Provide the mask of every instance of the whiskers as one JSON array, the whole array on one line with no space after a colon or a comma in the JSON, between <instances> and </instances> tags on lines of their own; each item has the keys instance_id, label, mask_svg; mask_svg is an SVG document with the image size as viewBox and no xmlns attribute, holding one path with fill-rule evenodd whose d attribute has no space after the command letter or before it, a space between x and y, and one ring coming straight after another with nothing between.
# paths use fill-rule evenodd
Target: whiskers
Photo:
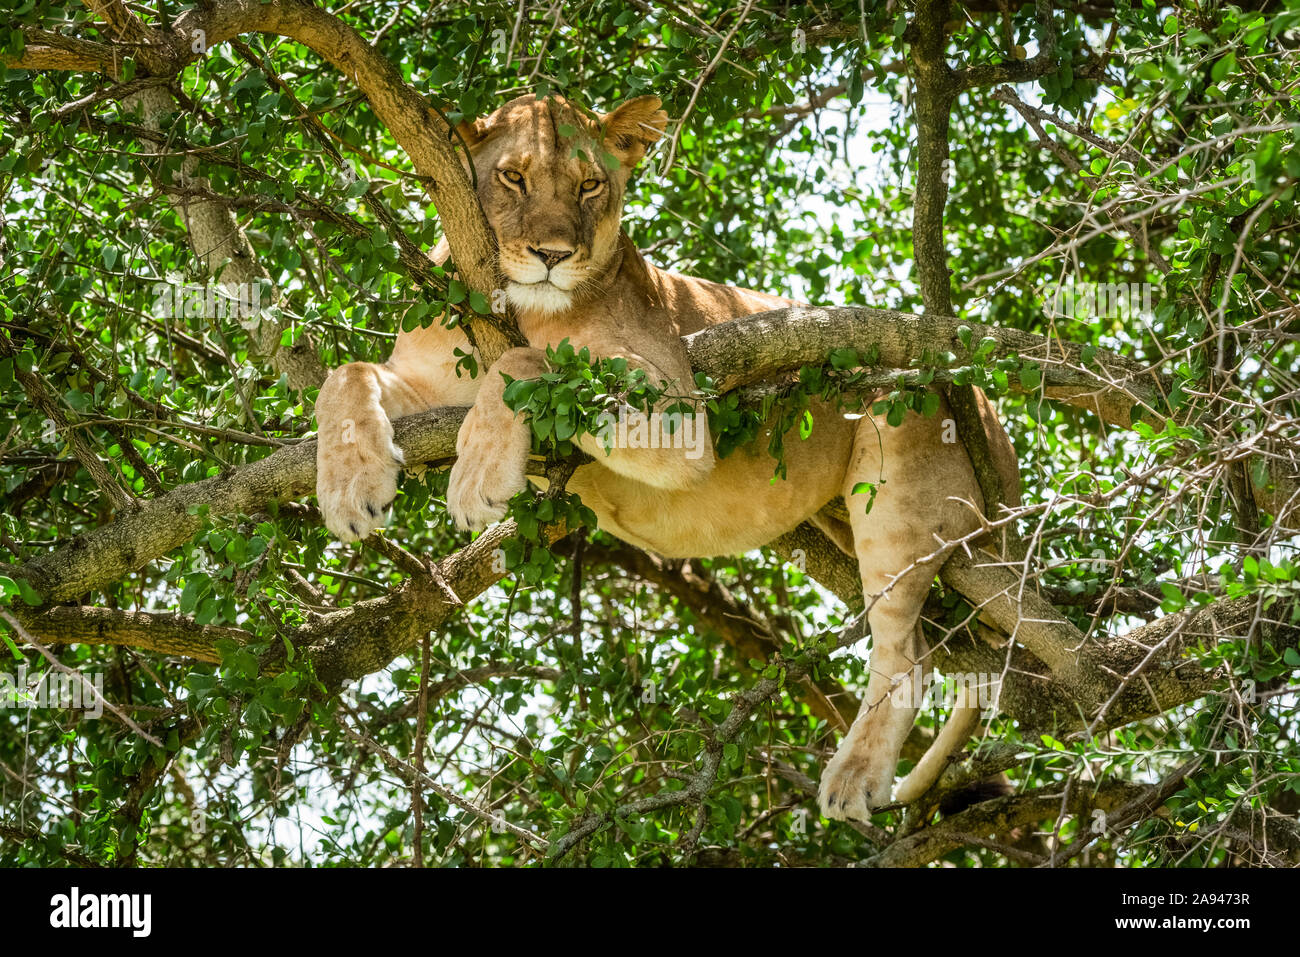
<instances>
[{"instance_id":1,"label":"whiskers","mask_svg":"<svg viewBox=\"0 0 1300 957\"><path fill-rule=\"evenodd\" d=\"M594 298L602 291L599 274L583 276L579 279L570 292L576 298ZM584 265L583 270L590 270L595 267L589 265Z\"/></svg>"}]
</instances>

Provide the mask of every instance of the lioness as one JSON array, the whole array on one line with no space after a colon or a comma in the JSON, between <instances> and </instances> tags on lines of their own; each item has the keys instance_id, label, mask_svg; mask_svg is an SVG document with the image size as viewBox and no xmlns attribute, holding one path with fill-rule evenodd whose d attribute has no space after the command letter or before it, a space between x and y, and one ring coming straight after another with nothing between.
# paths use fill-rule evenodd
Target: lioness
<instances>
[{"instance_id":1,"label":"lioness","mask_svg":"<svg viewBox=\"0 0 1300 957\"><path fill-rule=\"evenodd\" d=\"M556 96L540 101L529 94L510 101L487 118L459 125L477 176L478 195L499 244L507 296L530 347L512 349L476 378L456 376L454 350L470 348L462 332L436 325L401 334L386 364L352 363L334 370L318 394L318 497L327 527L344 541L356 541L387 517L403 460L393 441L392 419L432 407L473 405L460 430L446 504L459 527L478 530L502 518L512 497L524 487L531 429L503 403L504 375L526 379L546 372L544 348L567 338L596 357L623 357L651 381L694 385L681 336L730 319L791 304L791 300L664 271L647 262L619 226L628 175L664 131L668 117L655 96L638 96L596 120ZM946 405L931 419L912 413L897 428L869 415L853 421L829 407L817 407L811 439L787 444L788 480L772 483L773 463L761 441L719 460L710 441L692 455L682 448L613 447L585 434L579 444L596 462L578 468L567 485L598 517L599 527L634 545L671 557L727 555L755 550L811 518L858 561L873 640L869 685L860 713L822 776L818 801L827 817L867 819L872 808L888 803L901 748L917 709L891 701L891 685L927 668L928 651L917 624L922 604L952 541L978 528L979 488L962 443L941 441ZM977 711L962 708L897 792L900 802L919 797L970 733ZM1010 494L1017 488L1014 452L988 408L983 415ZM841 494L849 506L851 528L817 514ZM866 495L852 492L861 481L876 484L878 494L868 515Z\"/></svg>"}]
</instances>

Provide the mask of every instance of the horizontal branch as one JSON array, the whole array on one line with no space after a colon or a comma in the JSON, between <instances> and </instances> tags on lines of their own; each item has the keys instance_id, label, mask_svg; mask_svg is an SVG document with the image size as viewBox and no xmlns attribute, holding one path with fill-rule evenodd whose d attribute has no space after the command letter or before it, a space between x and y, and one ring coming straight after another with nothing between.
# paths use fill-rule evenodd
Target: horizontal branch
<instances>
[{"instance_id":1,"label":"horizontal branch","mask_svg":"<svg viewBox=\"0 0 1300 957\"><path fill-rule=\"evenodd\" d=\"M258 513L275 503L293 500L314 492L316 477L316 441L311 437L228 473L180 486L125 513L109 523L5 573L23 579L49 603L72 601L120 580L188 541L207 521L205 515L222 516ZM395 424L395 440L413 464L454 457L456 432L467 410L463 408L441 408L403 418Z\"/></svg>"},{"instance_id":2,"label":"horizontal branch","mask_svg":"<svg viewBox=\"0 0 1300 957\"><path fill-rule=\"evenodd\" d=\"M1013 354L1049 367L1057 367L1073 375L1069 382L1049 390L1047 396L1094 412L1107 423L1126 428L1131 427L1133 406L1143 405L1145 421L1159 420L1171 387L1168 377L1141 363L1099 349L1085 365L1082 345L1011 328L1002 328L944 316L917 316L910 313L861 307L812 307L792 306L738 318L684 337L694 370L708 373L722 391L770 379L800 366L824 362L831 349L850 347L877 352L880 367L906 370L930 356L936 369L950 369L970 364L983 339L992 339L996 345L983 357L987 361ZM970 347L962 345L963 327L968 330ZM952 361L940 361L944 353L951 353Z\"/></svg>"},{"instance_id":3,"label":"horizontal branch","mask_svg":"<svg viewBox=\"0 0 1300 957\"><path fill-rule=\"evenodd\" d=\"M20 54L0 54L0 60L11 69L76 71L100 73L116 77L119 73L124 55L120 50L107 44L68 37L54 32L31 27L23 27L24 47Z\"/></svg>"},{"instance_id":4,"label":"horizontal branch","mask_svg":"<svg viewBox=\"0 0 1300 957\"><path fill-rule=\"evenodd\" d=\"M969 844L971 836L1002 835L1040 821L1056 818L1062 811L1062 792L1055 790L1041 789L981 802L928 827L897 840L880 852L858 865L870 867L919 867ZM1087 818L1095 808L1109 813L1126 805L1146 792L1144 786L1112 781L1102 785L1093 792L1076 787L1066 809L1076 817Z\"/></svg>"},{"instance_id":5,"label":"horizontal branch","mask_svg":"<svg viewBox=\"0 0 1300 957\"><path fill-rule=\"evenodd\" d=\"M985 337L998 341L993 356L1014 352L1041 362L1078 363L1081 346L1025 332L893 311L846 307L829 308L791 307L735 319L685 338L693 368L707 374L725 390L779 376L805 364L822 362L833 347L875 348L881 365L905 369L922 355L946 352L969 356L957 333L961 325L970 328L972 347ZM53 551L32 560L16 571L48 602L66 602L117 581L188 541L205 524L199 508L206 505L209 515L251 514L310 493L315 488L315 439L308 439L227 474L182 486ZM1137 399L1155 407L1165 386L1160 374L1124 358L1099 351L1091 366L1069 369L1071 376L1094 376L1096 386L1070 386L1076 394L1062 401L1111 413L1110 419L1127 425L1129 408ZM412 465L454 458L455 435L466 409L443 408L403 418L395 424L397 442Z\"/></svg>"},{"instance_id":6,"label":"horizontal branch","mask_svg":"<svg viewBox=\"0 0 1300 957\"><path fill-rule=\"evenodd\" d=\"M68 606L58 605L25 620L23 625L44 644L76 644L122 646L212 663L222 662L216 643L224 639L243 645L254 641L252 634L238 628L199 624L191 617L178 614L145 612L87 606Z\"/></svg>"}]
</instances>

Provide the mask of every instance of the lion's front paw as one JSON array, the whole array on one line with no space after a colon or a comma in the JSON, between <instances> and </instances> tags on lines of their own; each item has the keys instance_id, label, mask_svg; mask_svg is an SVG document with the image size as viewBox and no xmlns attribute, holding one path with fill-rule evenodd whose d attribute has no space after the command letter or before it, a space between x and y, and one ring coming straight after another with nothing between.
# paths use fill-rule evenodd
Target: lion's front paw
<instances>
[{"instance_id":1,"label":"lion's front paw","mask_svg":"<svg viewBox=\"0 0 1300 957\"><path fill-rule=\"evenodd\" d=\"M520 430L514 422L509 428L497 433L467 419L458 442L458 457L451 470L447 498L448 509L456 525L461 529L479 531L505 516L510 500L526 486L525 466L529 449L529 435L526 427Z\"/></svg>"},{"instance_id":2,"label":"lion's front paw","mask_svg":"<svg viewBox=\"0 0 1300 957\"><path fill-rule=\"evenodd\" d=\"M345 543L365 538L373 529L385 526L389 520L403 463L402 453L392 442L390 429L361 429L349 420L344 420L339 437L321 436L318 455L317 496L326 527Z\"/></svg>"},{"instance_id":3,"label":"lion's front paw","mask_svg":"<svg viewBox=\"0 0 1300 957\"><path fill-rule=\"evenodd\" d=\"M873 809L890 803L896 759L875 751L852 749L846 740L825 768L821 778L818 797L821 813L828 819L869 821Z\"/></svg>"}]
</instances>

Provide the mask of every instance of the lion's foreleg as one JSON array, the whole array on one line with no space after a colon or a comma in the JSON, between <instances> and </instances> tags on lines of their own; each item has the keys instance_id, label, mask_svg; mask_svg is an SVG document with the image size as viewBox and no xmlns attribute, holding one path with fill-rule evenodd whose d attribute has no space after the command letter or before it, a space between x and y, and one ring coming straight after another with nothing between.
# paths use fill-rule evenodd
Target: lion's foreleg
<instances>
[{"instance_id":1,"label":"lion's foreleg","mask_svg":"<svg viewBox=\"0 0 1300 957\"><path fill-rule=\"evenodd\" d=\"M317 496L326 526L344 542L356 541L387 522L404 458L393 442L392 419L429 407L403 378L384 365L358 362L339 367L331 371L316 400L317 435Z\"/></svg>"},{"instance_id":2,"label":"lion's foreleg","mask_svg":"<svg viewBox=\"0 0 1300 957\"><path fill-rule=\"evenodd\" d=\"M449 511L459 528L479 530L505 516L511 498L525 487L527 462L531 447L530 427L524 416L513 411L504 402L505 376L515 379L536 378L547 371L545 353L535 348L522 347L508 350L487 371L472 408L463 422L457 438L457 460L451 471L447 500Z\"/></svg>"}]
</instances>

